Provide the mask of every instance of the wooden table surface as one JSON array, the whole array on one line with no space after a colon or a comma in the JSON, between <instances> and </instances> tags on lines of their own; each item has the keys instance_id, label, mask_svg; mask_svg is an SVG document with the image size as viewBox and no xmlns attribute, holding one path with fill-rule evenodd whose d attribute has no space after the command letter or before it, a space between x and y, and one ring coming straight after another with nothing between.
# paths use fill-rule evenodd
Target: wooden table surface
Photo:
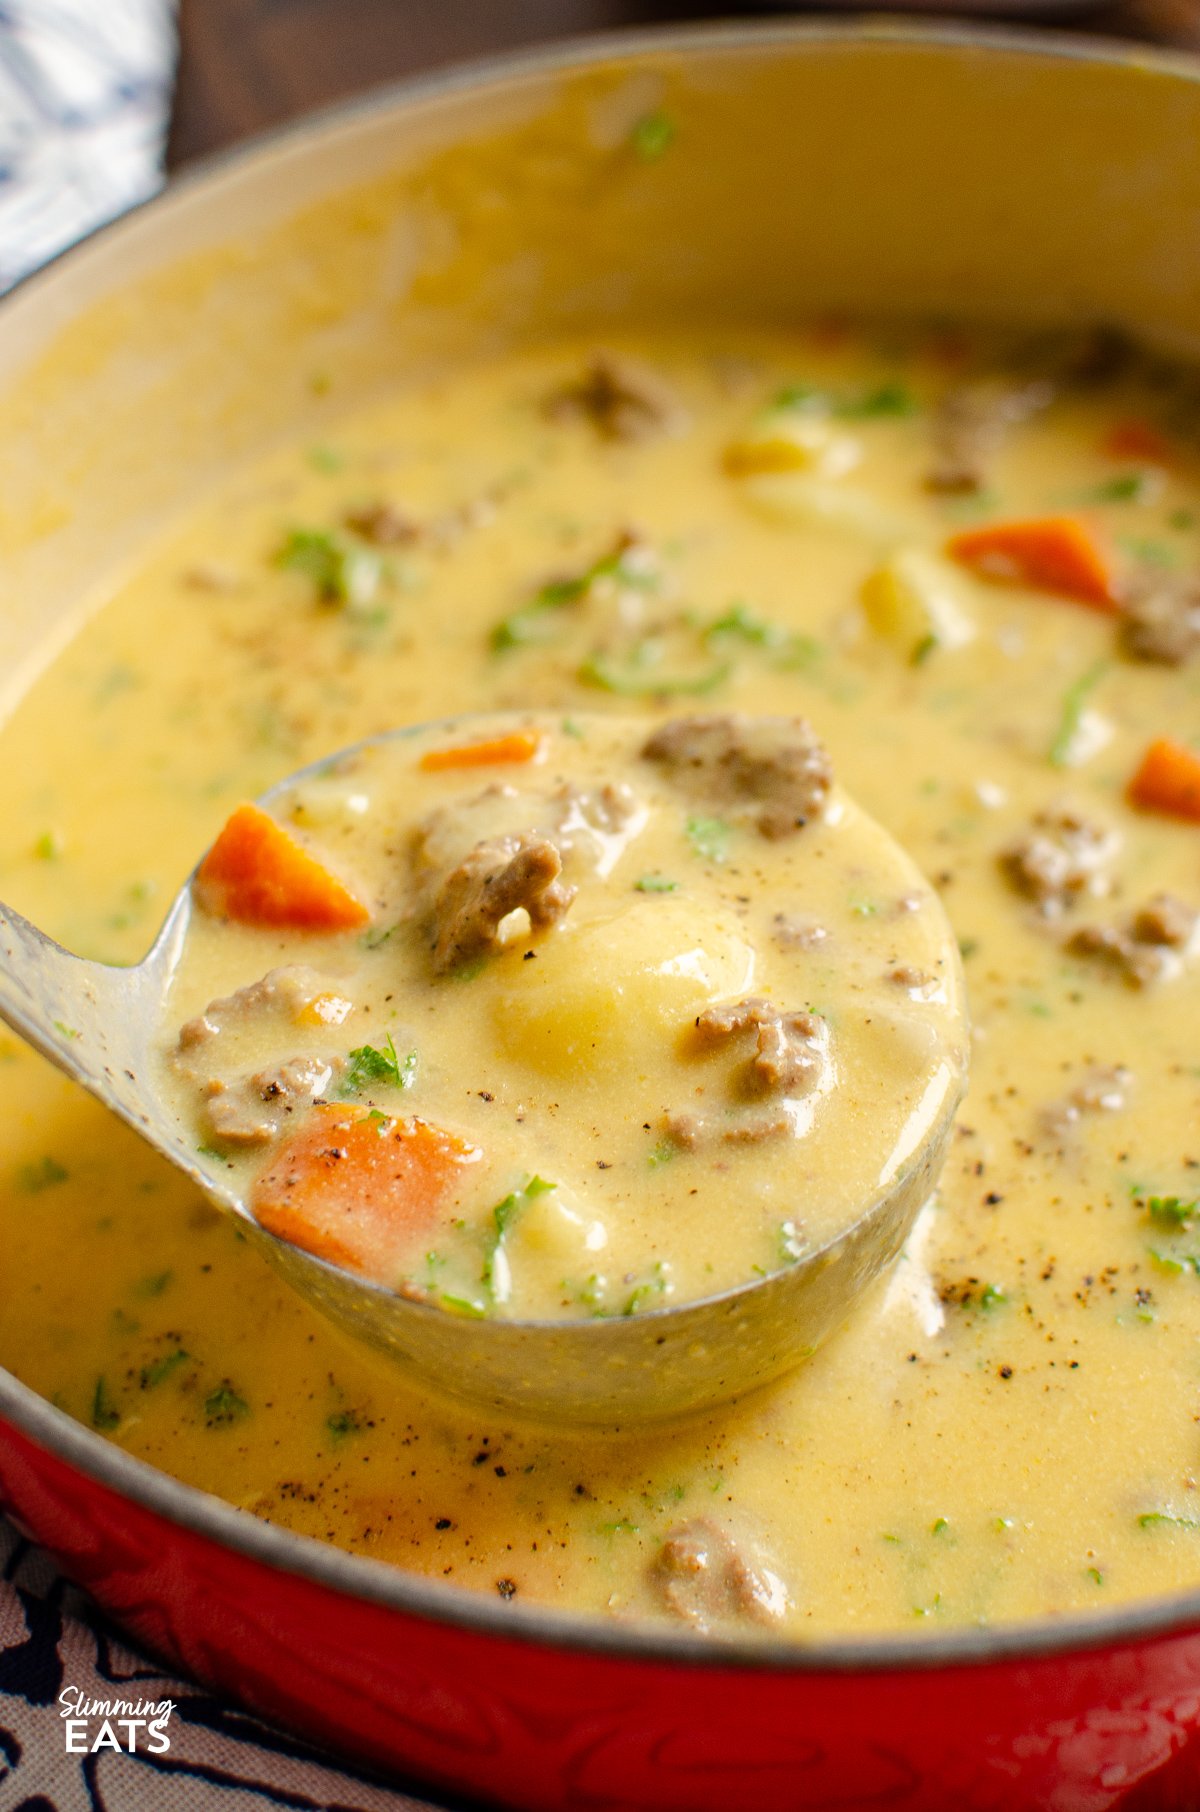
<instances>
[{"instance_id":1,"label":"wooden table surface","mask_svg":"<svg viewBox=\"0 0 1200 1812\"><path fill-rule=\"evenodd\" d=\"M181 56L169 160L173 166L321 105L426 68L583 32L689 19L751 17L770 10L730 0L181 0ZM1200 0L1100 0L1094 7L1070 12L1070 30L1120 36L1200 50Z\"/></svg>"}]
</instances>

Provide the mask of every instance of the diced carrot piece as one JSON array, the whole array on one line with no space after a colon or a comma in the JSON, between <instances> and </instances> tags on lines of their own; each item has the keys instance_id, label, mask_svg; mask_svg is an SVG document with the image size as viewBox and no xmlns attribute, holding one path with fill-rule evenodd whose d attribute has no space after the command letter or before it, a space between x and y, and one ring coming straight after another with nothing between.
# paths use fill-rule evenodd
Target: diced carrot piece
<instances>
[{"instance_id":1,"label":"diced carrot piece","mask_svg":"<svg viewBox=\"0 0 1200 1812\"><path fill-rule=\"evenodd\" d=\"M468 744L428 750L420 759L419 765L425 772L493 765L522 763L533 759L541 746L541 736L537 731L523 730Z\"/></svg>"},{"instance_id":2,"label":"diced carrot piece","mask_svg":"<svg viewBox=\"0 0 1200 1812\"><path fill-rule=\"evenodd\" d=\"M1128 796L1135 805L1200 824L1200 754L1168 738L1160 738L1151 743L1129 785Z\"/></svg>"},{"instance_id":3,"label":"diced carrot piece","mask_svg":"<svg viewBox=\"0 0 1200 1812\"><path fill-rule=\"evenodd\" d=\"M1168 466L1175 456L1172 444L1162 432L1146 421L1134 418L1117 422L1103 439L1102 448L1104 453L1118 459Z\"/></svg>"},{"instance_id":4,"label":"diced carrot piece","mask_svg":"<svg viewBox=\"0 0 1200 1812\"><path fill-rule=\"evenodd\" d=\"M482 1152L453 1133L417 1118L395 1119L356 1105L318 1103L299 1130L280 1147L268 1169L254 1181L248 1200L252 1212L262 1226L284 1240L340 1267L394 1285L455 1199L463 1171L482 1160Z\"/></svg>"},{"instance_id":5,"label":"diced carrot piece","mask_svg":"<svg viewBox=\"0 0 1200 1812\"><path fill-rule=\"evenodd\" d=\"M947 553L985 578L1028 585L1050 591L1109 613L1117 609L1110 560L1091 528L1077 518L1067 516L994 523L960 533L947 542Z\"/></svg>"},{"instance_id":6,"label":"diced carrot piece","mask_svg":"<svg viewBox=\"0 0 1200 1812\"><path fill-rule=\"evenodd\" d=\"M249 925L320 931L358 929L370 920L368 908L336 877L257 805L243 805L232 814L199 867L194 882L194 897L205 911Z\"/></svg>"}]
</instances>

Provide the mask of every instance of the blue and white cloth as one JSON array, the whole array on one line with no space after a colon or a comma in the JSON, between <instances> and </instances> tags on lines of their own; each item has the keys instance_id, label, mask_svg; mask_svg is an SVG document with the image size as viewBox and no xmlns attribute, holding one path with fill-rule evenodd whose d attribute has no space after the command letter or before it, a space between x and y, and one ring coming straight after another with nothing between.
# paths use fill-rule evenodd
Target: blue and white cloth
<instances>
[{"instance_id":1,"label":"blue and white cloth","mask_svg":"<svg viewBox=\"0 0 1200 1812\"><path fill-rule=\"evenodd\" d=\"M161 185L176 53L175 0L0 0L0 291L87 232L153 193Z\"/></svg>"},{"instance_id":2,"label":"blue and white cloth","mask_svg":"<svg viewBox=\"0 0 1200 1812\"><path fill-rule=\"evenodd\" d=\"M272 1806L294 1812L436 1812L434 1808L338 1765L197 1687L167 1676L156 1663L130 1649L89 1602L56 1573L49 1560L0 1518L0 1812L263 1812ZM152 1706L158 1712L153 1736L145 1719L131 1727L122 1715Z\"/></svg>"}]
</instances>

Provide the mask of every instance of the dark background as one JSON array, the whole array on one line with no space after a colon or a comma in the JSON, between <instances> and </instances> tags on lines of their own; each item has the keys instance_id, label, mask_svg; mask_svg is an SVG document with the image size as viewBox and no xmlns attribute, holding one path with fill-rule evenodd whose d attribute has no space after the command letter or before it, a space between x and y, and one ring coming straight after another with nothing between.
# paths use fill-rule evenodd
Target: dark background
<instances>
[{"instance_id":1,"label":"dark background","mask_svg":"<svg viewBox=\"0 0 1200 1812\"><path fill-rule=\"evenodd\" d=\"M773 10L732 0L182 0L180 69L169 157L172 166L326 103L429 67L582 32L691 19L758 16ZM1053 5L1030 0L1029 12L1073 30L1125 36L1200 50L1200 0L1100 0L1096 5L1064 4L1056 21ZM909 0L909 10L952 10L949 6ZM975 11L971 0L962 0L959 11Z\"/></svg>"}]
</instances>

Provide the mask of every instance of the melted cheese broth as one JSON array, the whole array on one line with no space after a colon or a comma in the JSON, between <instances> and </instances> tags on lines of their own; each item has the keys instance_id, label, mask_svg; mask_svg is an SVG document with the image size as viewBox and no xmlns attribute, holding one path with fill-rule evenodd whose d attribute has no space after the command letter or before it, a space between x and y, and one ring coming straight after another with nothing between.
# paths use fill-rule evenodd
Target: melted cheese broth
<instances>
[{"instance_id":1,"label":"melted cheese broth","mask_svg":"<svg viewBox=\"0 0 1200 1812\"><path fill-rule=\"evenodd\" d=\"M806 714L828 745L838 777L906 848L940 892L962 947L975 1035L971 1084L941 1187L895 1271L792 1379L684 1427L588 1437L527 1428L425 1398L294 1297L226 1221L101 1111L10 1037L0 1043L7 1109L0 1130L0 1359L43 1395L128 1450L256 1515L458 1586L615 1615L656 1612L651 1563L669 1530L697 1517L750 1534L788 1590L782 1628L798 1633L929 1629L1095 1607L1200 1582L1200 1283L1189 1259L1200 1234L1150 1213L1147 1201L1200 1193L1200 986L1191 967L1144 991L1063 952L1062 935L1013 890L996 859L1038 812L1063 800L1119 833L1112 898L1076 906L1075 922L1109 920L1161 890L1200 899L1200 841L1195 827L1129 809L1123 788L1152 735L1200 736L1200 684L1194 671L1130 663L1117 652L1111 619L1058 598L956 575L958 633L919 651L871 627L862 588L896 546L936 551L963 522L1088 506L1128 560L1195 563L1200 473L1186 454L1133 488L1102 444L1114 420L1145 409L1118 389L1072 394L1009 435L974 501L927 493L930 401L952 376L945 338L820 332L779 340L706 337L631 347L671 383L690 417L681 431L633 444L601 442L585 423L547 421L542 398L579 371L589 348L560 347L376 404L319 447L288 447L241 474L132 573L37 682L0 733L6 784L0 875L4 896L81 954L135 961L178 885L234 805L300 764L395 724L478 708L641 709L595 684L597 648L624 684L638 676L638 631L589 594L555 615L547 637L496 649L496 628L555 578L588 572L630 528L659 552L672 605L661 671L709 686L702 707ZM796 383L885 405L844 409L855 467L825 478L817 505L753 496L723 461L768 398ZM388 551L390 572L351 607L320 600L311 569L277 560L294 530L324 530L382 497L442 531ZM1050 1114L1112 1065L1128 1071L1115 1108ZM709 634L740 603L742 629Z\"/></svg>"},{"instance_id":2,"label":"melted cheese broth","mask_svg":"<svg viewBox=\"0 0 1200 1812\"><path fill-rule=\"evenodd\" d=\"M839 1239L904 1171L932 1125L942 1126L960 1091L966 1040L958 950L939 902L905 854L840 788L824 789L782 836L760 831L761 802L738 803L703 766L694 774L648 758L645 720L585 714L471 719L372 743L270 797L277 822L310 827L305 848L347 877L370 916L366 931L320 934L238 923L198 895L165 1013L169 1027L162 1088L176 1100L182 1125L264 1224L314 1251L460 1314L582 1319L633 1313L707 1296L779 1270ZM440 904L442 884L486 838L535 828L558 841L567 903L558 920L536 930L523 909L497 924L496 949L430 950L438 922L461 939L472 914ZM328 1157L333 1128L369 1110L383 1116L365 1147L369 1162L399 1137L389 1117L409 1113L454 1141L459 1159L444 1197L431 1187L425 1214L343 1195L347 1165ZM754 1024L706 1039L698 1018L712 1007L749 1004L778 1017L784 1052L760 1080ZM425 763L508 734L530 738L529 762L429 771ZM816 748L801 719L755 724L761 761ZM331 1205L318 1227L294 1203L290 1177L316 1126L317 1152L302 1169ZM301 1005L255 1003L258 980L288 964L300 989ZM291 1097L284 1066L298 1059L317 1073ZM282 1142L261 1137L265 1093L278 1115ZM680 719L664 734L703 735L706 720Z\"/></svg>"}]
</instances>

